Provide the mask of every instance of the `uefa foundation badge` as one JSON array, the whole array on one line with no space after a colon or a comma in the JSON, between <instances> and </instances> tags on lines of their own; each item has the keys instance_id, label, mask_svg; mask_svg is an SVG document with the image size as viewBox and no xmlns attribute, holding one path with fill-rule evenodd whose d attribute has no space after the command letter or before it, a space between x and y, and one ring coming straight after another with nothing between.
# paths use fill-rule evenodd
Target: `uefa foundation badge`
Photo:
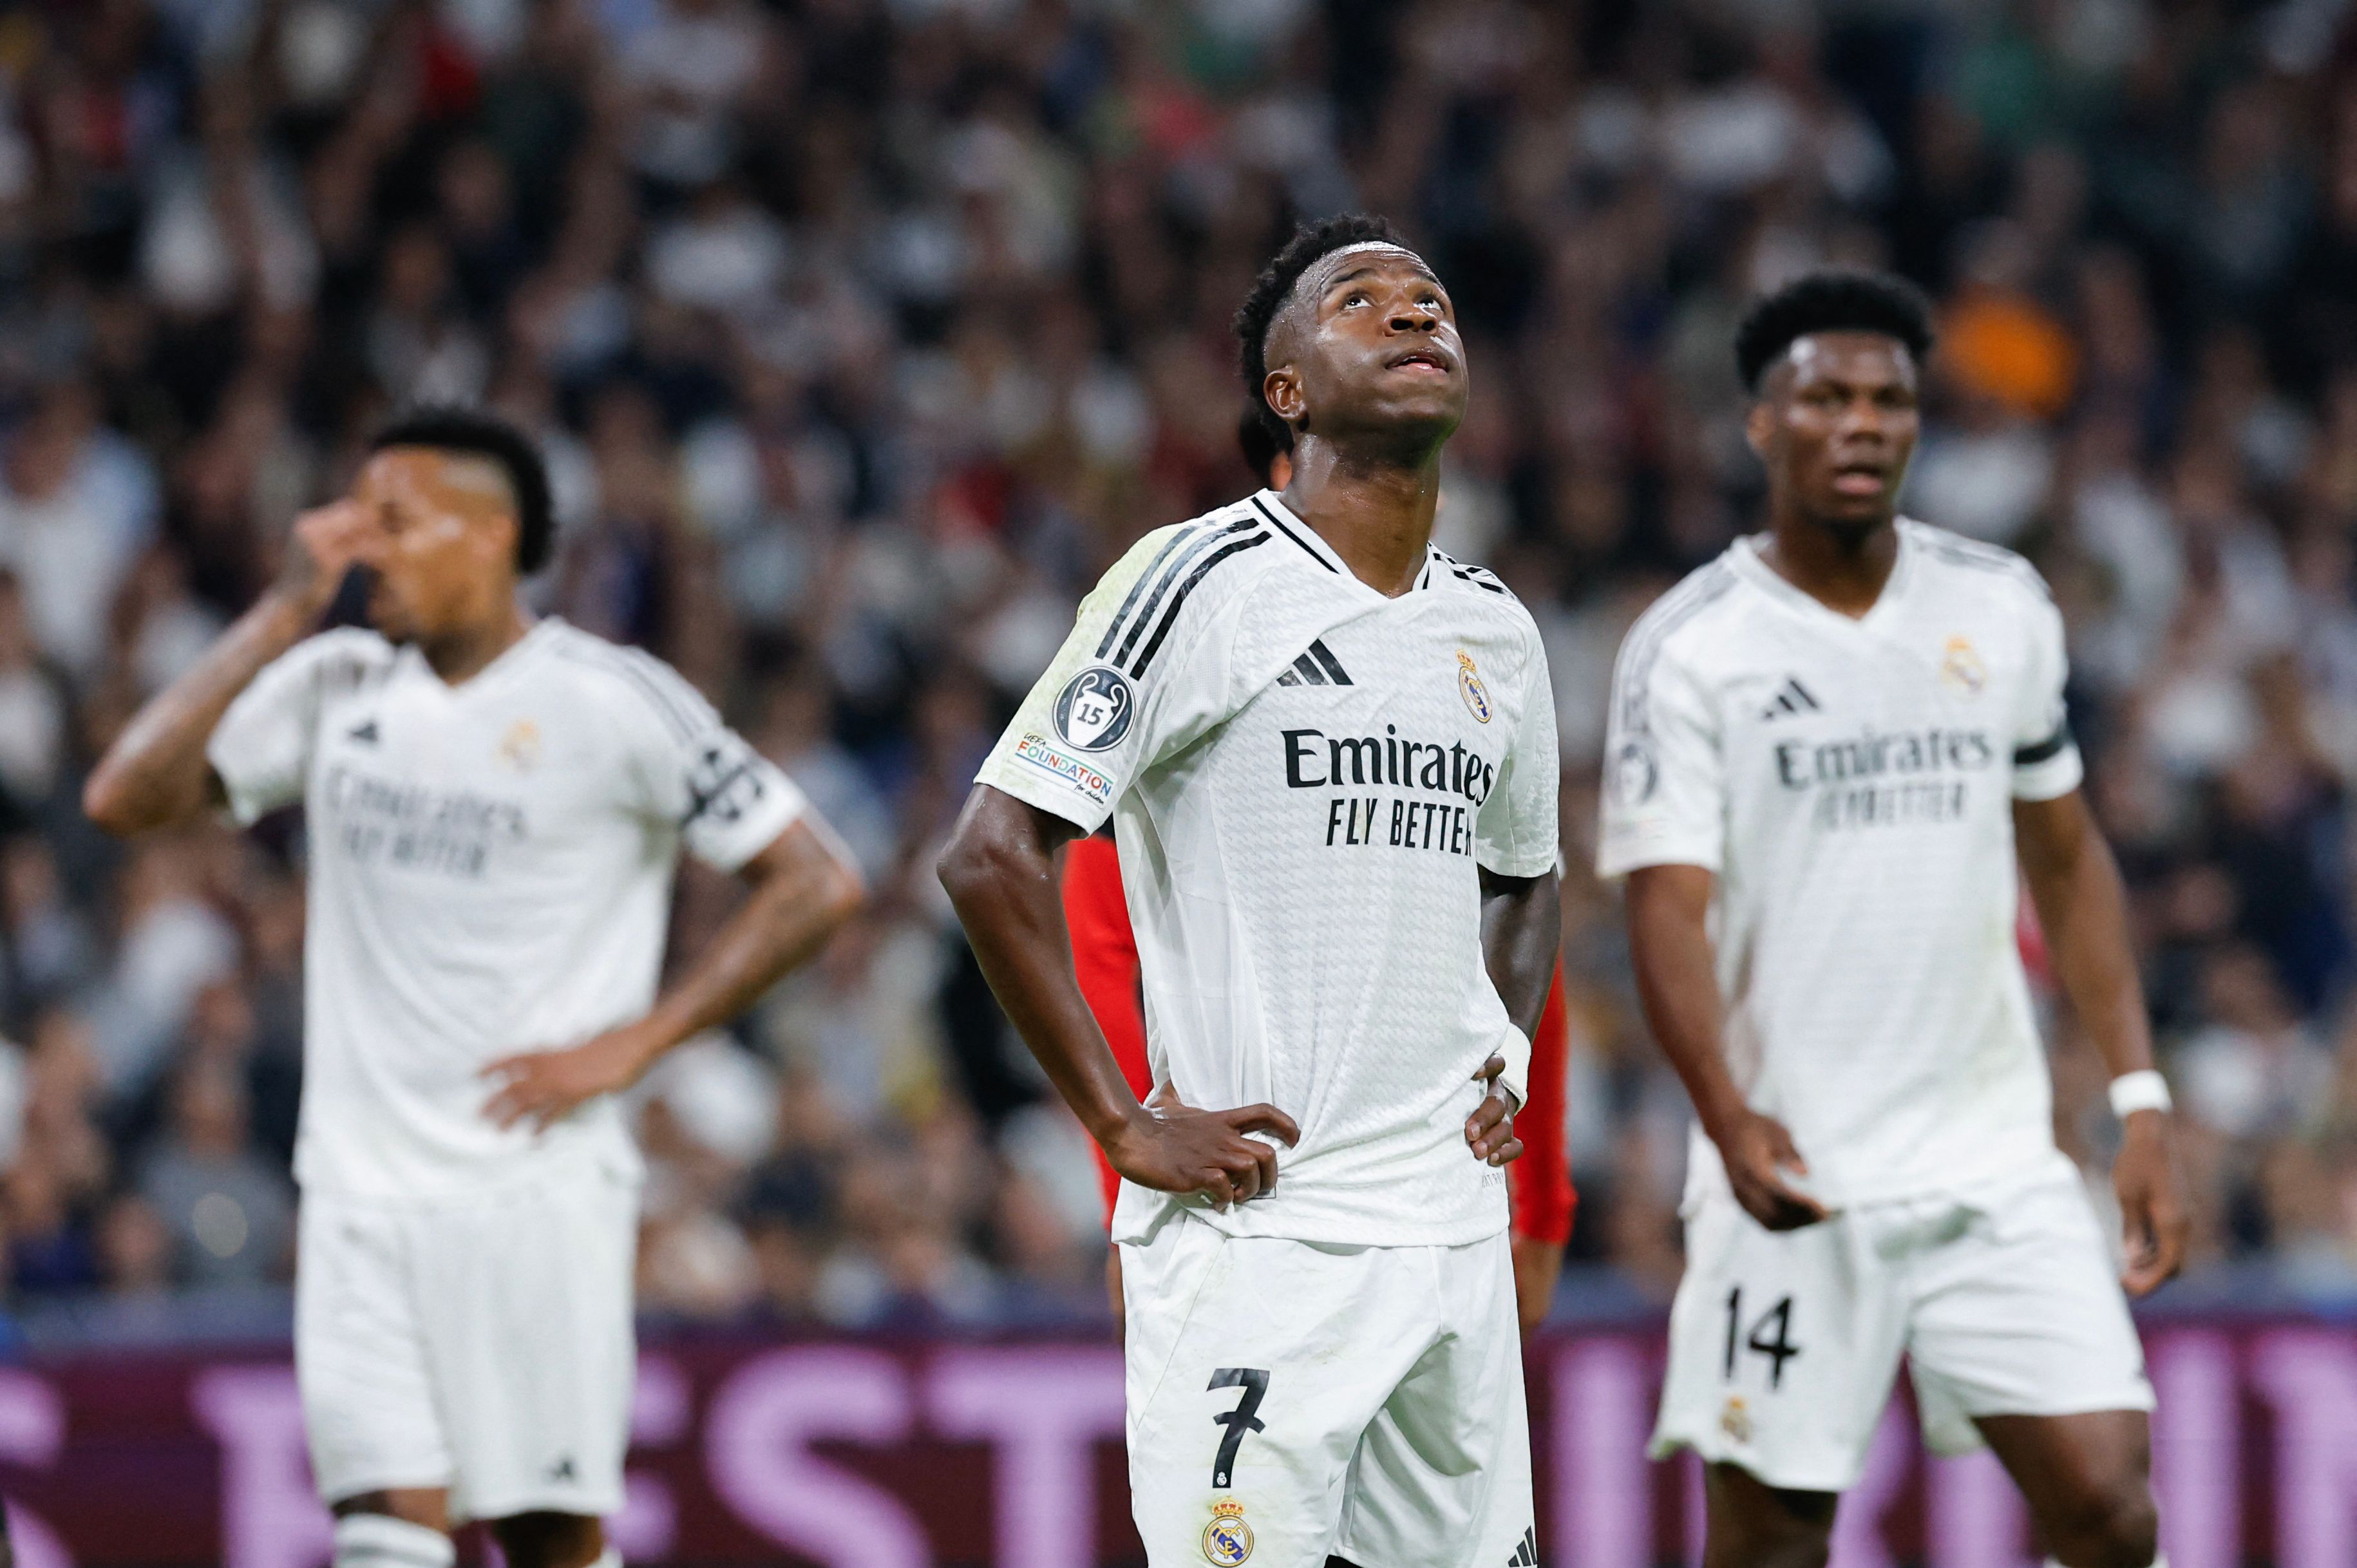
<instances>
[{"instance_id":1,"label":"uefa foundation badge","mask_svg":"<svg viewBox=\"0 0 2357 1568\"><path fill-rule=\"evenodd\" d=\"M1202 1544L1204 1557L1218 1568L1238 1568L1250 1558L1254 1548L1254 1534L1244 1520L1243 1505L1231 1498L1223 1498L1213 1505L1213 1518L1205 1529Z\"/></svg>"},{"instance_id":2,"label":"uefa foundation badge","mask_svg":"<svg viewBox=\"0 0 2357 1568\"><path fill-rule=\"evenodd\" d=\"M1475 661L1461 650L1456 654L1459 666L1458 682L1461 694L1468 707L1477 721L1485 725L1491 722L1492 710L1485 686L1480 678Z\"/></svg>"}]
</instances>

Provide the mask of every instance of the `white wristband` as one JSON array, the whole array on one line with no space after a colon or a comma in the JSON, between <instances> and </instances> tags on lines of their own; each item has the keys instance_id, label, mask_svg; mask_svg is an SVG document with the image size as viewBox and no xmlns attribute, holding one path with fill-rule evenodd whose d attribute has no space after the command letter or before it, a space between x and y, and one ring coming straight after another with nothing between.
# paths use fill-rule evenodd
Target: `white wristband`
<instances>
[{"instance_id":1,"label":"white wristband","mask_svg":"<svg viewBox=\"0 0 2357 1568\"><path fill-rule=\"evenodd\" d=\"M2125 1074L2112 1080L2107 1093L2115 1116L2123 1120L2136 1112L2148 1111L2170 1112L2174 1106L2168 1083L2159 1071L2148 1069Z\"/></svg>"}]
</instances>

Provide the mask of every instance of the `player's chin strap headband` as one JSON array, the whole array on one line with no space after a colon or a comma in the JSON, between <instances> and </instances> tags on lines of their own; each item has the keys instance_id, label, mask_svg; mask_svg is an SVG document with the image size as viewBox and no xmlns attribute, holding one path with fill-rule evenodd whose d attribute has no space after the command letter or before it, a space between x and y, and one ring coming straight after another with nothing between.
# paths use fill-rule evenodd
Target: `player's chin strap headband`
<instances>
[{"instance_id":1,"label":"player's chin strap headband","mask_svg":"<svg viewBox=\"0 0 2357 1568\"><path fill-rule=\"evenodd\" d=\"M2158 1070L2148 1069L2125 1074L2112 1080L2109 1086L2108 1097L2115 1116L2123 1120L2138 1112L2148 1111L2170 1112L2174 1107L2168 1082Z\"/></svg>"}]
</instances>

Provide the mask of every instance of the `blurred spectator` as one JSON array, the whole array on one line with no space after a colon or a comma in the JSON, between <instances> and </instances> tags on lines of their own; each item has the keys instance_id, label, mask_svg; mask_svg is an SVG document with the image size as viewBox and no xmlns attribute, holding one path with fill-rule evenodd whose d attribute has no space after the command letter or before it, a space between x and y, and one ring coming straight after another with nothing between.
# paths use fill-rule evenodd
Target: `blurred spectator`
<instances>
[{"instance_id":1,"label":"blurred spectator","mask_svg":"<svg viewBox=\"0 0 2357 1568\"><path fill-rule=\"evenodd\" d=\"M183 1070L174 1088L167 1128L138 1176L138 1190L173 1237L178 1278L196 1284L248 1283L284 1277L291 1262L294 1202L285 1177L249 1146L248 1101L243 1086L222 1066L199 1060Z\"/></svg>"}]
</instances>

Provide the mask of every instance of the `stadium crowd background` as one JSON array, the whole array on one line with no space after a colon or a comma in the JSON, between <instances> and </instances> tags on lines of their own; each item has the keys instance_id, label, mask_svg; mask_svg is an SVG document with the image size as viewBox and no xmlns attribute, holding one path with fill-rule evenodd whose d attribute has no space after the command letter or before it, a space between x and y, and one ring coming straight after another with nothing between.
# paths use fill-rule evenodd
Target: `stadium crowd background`
<instances>
[{"instance_id":1,"label":"stadium crowd background","mask_svg":"<svg viewBox=\"0 0 2357 1568\"><path fill-rule=\"evenodd\" d=\"M638 1122L652 1165L640 1274L647 1310L694 1321L934 1324L1100 1313L1101 1228L1084 1144L1000 1021L931 875L934 849L996 725L1060 640L1080 592L1131 538L1243 493L1229 313L1296 215L1365 207L1401 220L1451 285L1471 349L1474 412L1450 449L1443 546L1498 569L1546 631L1563 724L1574 1161L1583 1197L1566 1312L1640 1308L1674 1283L1684 1099L1634 1012L1613 893L1587 875L1606 685L1617 639L1643 605L1747 525L1757 493L1727 345L1743 300L1813 263L1895 266L1940 301L1943 329L1909 510L2033 556L2068 610L2091 790L2123 859L2165 1063L2178 1085L2198 1218L2185 1301L2357 1300L2357 1075L2347 792L2357 769L2357 37L2343 0L1633 0L1580 5L1445 0L16 0L0 9L0 1156L6 1309L31 1337L202 1332L273 1310L289 1270L303 905L298 823L111 845L78 818L79 775L119 725L266 582L290 518L340 488L369 426L404 402L481 399L539 434L557 478L564 536L544 607L670 658L800 780L853 843L877 889L870 912L730 1038L697 1042L655 1076ZM2100 1170L2111 1131L2093 1052L2058 1022L2052 1049L2064 1146ZM676 940L708 930L728 886L687 874Z\"/></svg>"}]
</instances>

